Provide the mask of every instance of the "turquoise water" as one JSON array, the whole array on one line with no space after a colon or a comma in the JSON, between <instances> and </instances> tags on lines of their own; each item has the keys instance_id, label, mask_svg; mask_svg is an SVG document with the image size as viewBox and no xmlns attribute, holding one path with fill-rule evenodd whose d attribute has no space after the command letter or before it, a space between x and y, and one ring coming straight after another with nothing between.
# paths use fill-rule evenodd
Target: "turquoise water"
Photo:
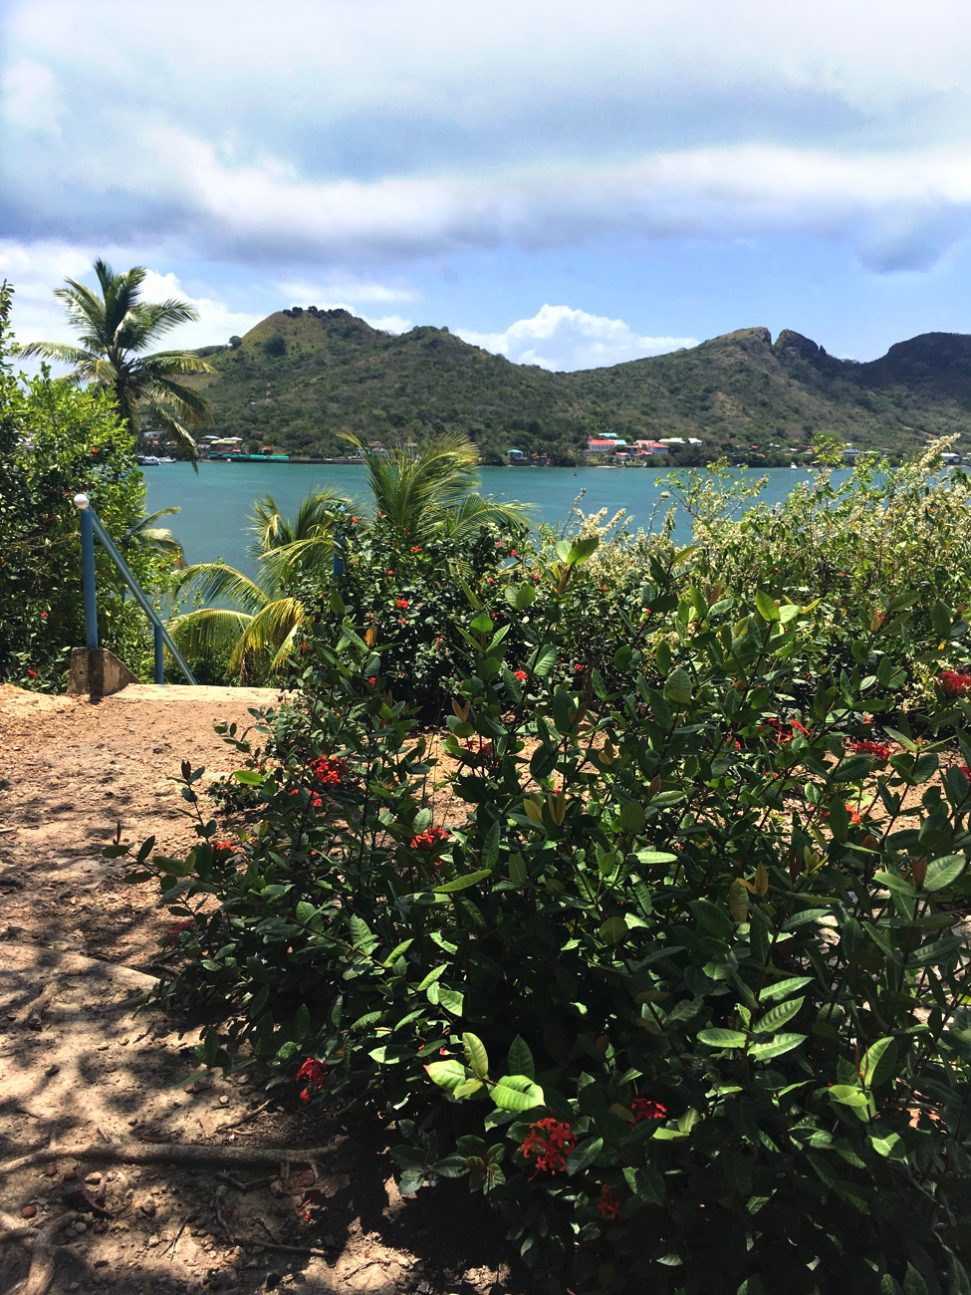
<instances>
[{"instance_id":1,"label":"turquoise water","mask_svg":"<svg viewBox=\"0 0 971 1295\"><path fill-rule=\"evenodd\" d=\"M198 475L184 462L145 468L149 512L170 505L181 505L181 513L166 520L183 544L188 562L222 559L252 574L255 566L248 554L247 517L254 499L270 493L285 516L295 511L301 499L314 487L328 486L359 502L364 512L368 498L362 467L355 465L238 464L217 462L200 464ZM560 526L566 523L577 496L584 511L626 509L644 530L660 522L666 503L658 497L666 487L664 471L649 469L577 468L482 468L481 489L484 494L531 503L535 521ZM781 500L808 475L807 471L787 469L751 470L750 477L769 479L761 498L770 504ZM675 537L683 541L689 539L688 519L680 517Z\"/></svg>"}]
</instances>

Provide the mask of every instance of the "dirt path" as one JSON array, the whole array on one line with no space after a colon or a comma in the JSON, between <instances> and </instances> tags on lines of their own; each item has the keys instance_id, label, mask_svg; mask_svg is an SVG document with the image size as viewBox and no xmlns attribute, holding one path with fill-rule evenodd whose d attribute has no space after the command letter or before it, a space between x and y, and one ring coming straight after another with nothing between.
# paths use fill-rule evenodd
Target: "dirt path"
<instances>
[{"instance_id":1,"label":"dirt path","mask_svg":"<svg viewBox=\"0 0 971 1295\"><path fill-rule=\"evenodd\" d=\"M192 1036L179 1036L166 1018L133 1010L149 985L161 934L170 921L153 887L125 884L121 865L101 857L120 824L125 840L155 835L164 853L176 853L195 839L173 779L183 758L215 774L232 768L233 753L212 730L218 720L251 721L247 709L273 701L266 690L129 688L99 704L0 687L0 1295L17 1290L34 1257L32 1294L117 1290L129 1293L284 1291L436 1295L499 1295L524 1289L509 1283L499 1229L453 1190L403 1202L395 1190L382 1129L316 1127L298 1110L270 1107L241 1080L229 1082L196 1073ZM219 1157L268 1148L320 1148L310 1164L177 1165L165 1161L183 1143L216 1148ZM131 1156L114 1164L95 1152L79 1162L68 1151L89 1144L129 1144ZM3 1169L33 1148L65 1149L49 1161ZM27 1242L3 1240L19 1227Z\"/></svg>"}]
</instances>

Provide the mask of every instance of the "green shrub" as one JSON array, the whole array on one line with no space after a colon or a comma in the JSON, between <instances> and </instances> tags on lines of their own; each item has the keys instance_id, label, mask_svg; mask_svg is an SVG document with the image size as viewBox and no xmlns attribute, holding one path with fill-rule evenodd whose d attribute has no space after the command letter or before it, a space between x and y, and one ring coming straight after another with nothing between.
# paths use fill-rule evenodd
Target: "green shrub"
<instances>
[{"instance_id":1,"label":"green shrub","mask_svg":"<svg viewBox=\"0 0 971 1295\"><path fill-rule=\"evenodd\" d=\"M85 643L78 518L72 497L81 490L89 494L106 526L117 541L143 516L145 497L143 477L135 463L133 435L120 424L109 397L102 391L81 390L62 380L53 380L46 371L23 385L16 383L5 360L5 305L0 302L0 455L4 464L0 482L0 678L31 687L59 687L71 648ZM101 639L136 669L152 647L144 616L131 599L106 554L97 546L96 561ZM149 592L160 587L166 578L166 564L146 547L134 543L122 545L131 569Z\"/></svg>"},{"instance_id":2,"label":"green shrub","mask_svg":"<svg viewBox=\"0 0 971 1295\"><path fill-rule=\"evenodd\" d=\"M843 623L839 670L816 671L818 626L833 622L833 607L692 584L685 554L654 552L634 614L620 612L609 678L567 652L573 585L580 585L598 544L593 535L549 553L539 574L507 585L518 638L481 603L451 631L466 653L440 754L419 730L392 671L339 599L331 607L341 631L316 640L298 707L264 716L260 750L233 729L227 735L249 758L236 778L260 803L255 825L230 842L212 820L198 822L199 844L186 859L151 858L151 842L139 850L133 876L158 875L184 960L159 997L205 1013L207 1064L256 1064L307 1101L374 1106L398 1123L401 1190L461 1177L505 1211L522 1253L555 1290L745 1293L968 1291L970 1043L966 943L951 908L971 892L971 679L941 673L966 629L955 614L933 644L920 640L914 590L902 586L875 626L864 606ZM941 678L918 731L898 710L916 672ZM194 804L201 771L184 766L185 797Z\"/></svg>"}]
</instances>

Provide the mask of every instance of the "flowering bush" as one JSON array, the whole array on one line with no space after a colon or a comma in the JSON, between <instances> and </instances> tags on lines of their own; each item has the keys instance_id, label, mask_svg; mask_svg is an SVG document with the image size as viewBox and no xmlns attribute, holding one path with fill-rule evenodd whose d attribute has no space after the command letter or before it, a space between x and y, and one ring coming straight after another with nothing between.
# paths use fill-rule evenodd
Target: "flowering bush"
<instances>
[{"instance_id":1,"label":"flowering bush","mask_svg":"<svg viewBox=\"0 0 971 1295\"><path fill-rule=\"evenodd\" d=\"M874 627L854 620L840 644L839 671L818 670L819 633L831 644L832 604L742 593L686 575L684 555L658 546L642 571L638 605L604 670L594 645L575 651L575 608L599 539L590 534L536 558L504 590L516 633L468 586L474 605L456 632L464 648L441 741L421 730L357 604L332 599L332 637L318 631L298 706L264 718L261 750L250 736L227 733L249 759L235 778L257 798L256 824L231 858L216 850L217 824L199 821L199 843L187 859L138 857L133 876L157 875L172 915L195 926L179 937L184 962L160 989L161 1000L206 1011L208 1064L256 1064L277 1083L317 1092L307 1065L327 1065L320 1093L337 1105L377 1108L397 1124L401 1191L460 1177L504 1211L522 1254L556 1291L739 1295L968 1291L971 1130L966 1115L971 1067L967 940L952 911L971 894L970 696L920 691L916 681L964 663L966 625L943 601L930 639L913 590L901 586ZM305 771L323 750L342 775L325 789L334 812L313 812ZM928 709L906 715L898 703L924 694ZM183 770L189 802L201 771Z\"/></svg>"}]
</instances>

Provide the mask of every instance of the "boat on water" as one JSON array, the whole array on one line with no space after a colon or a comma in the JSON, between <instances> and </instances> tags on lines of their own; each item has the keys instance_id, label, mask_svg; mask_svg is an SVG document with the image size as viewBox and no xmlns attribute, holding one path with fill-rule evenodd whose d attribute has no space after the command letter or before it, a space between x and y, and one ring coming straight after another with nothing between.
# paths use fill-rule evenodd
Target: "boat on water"
<instances>
[{"instance_id":1,"label":"boat on water","mask_svg":"<svg viewBox=\"0 0 971 1295\"><path fill-rule=\"evenodd\" d=\"M139 466L160 466L161 460L159 457L152 455L139 455L135 457Z\"/></svg>"},{"instance_id":2,"label":"boat on water","mask_svg":"<svg viewBox=\"0 0 971 1295\"><path fill-rule=\"evenodd\" d=\"M265 463L290 462L290 454L259 454L225 453L223 454L213 454L209 456L211 461L239 463Z\"/></svg>"}]
</instances>

